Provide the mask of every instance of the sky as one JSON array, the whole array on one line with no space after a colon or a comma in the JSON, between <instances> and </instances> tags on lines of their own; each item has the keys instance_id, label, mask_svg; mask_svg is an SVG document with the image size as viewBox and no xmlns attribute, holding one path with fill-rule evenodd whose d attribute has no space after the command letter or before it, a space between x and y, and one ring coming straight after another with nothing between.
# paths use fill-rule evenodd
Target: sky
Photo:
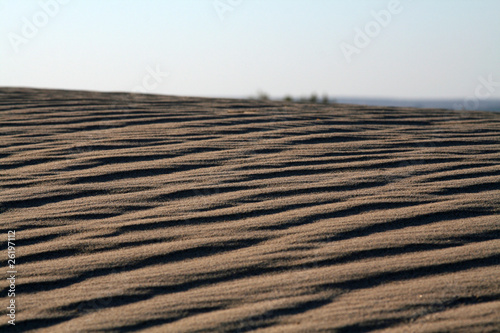
<instances>
[{"instance_id":1,"label":"sky","mask_svg":"<svg viewBox=\"0 0 500 333\"><path fill-rule=\"evenodd\" d=\"M470 99L500 99L500 0L207 0L0 0L0 86L55 88L106 91L130 91L160 94L217 97L249 97L261 91L274 97L318 95L379 98L419 99Z\"/></svg>"}]
</instances>

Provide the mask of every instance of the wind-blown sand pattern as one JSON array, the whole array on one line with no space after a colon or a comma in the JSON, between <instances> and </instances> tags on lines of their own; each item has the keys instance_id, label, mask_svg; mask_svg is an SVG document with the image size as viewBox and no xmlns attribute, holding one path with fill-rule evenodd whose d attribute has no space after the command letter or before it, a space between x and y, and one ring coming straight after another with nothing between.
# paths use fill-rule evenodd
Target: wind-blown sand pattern
<instances>
[{"instance_id":1,"label":"wind-blown sand pattern","mask_svg":"<svg viewBox=\"0 0 500 333\"><path fill-rule=\"evenodd\" d=\"M16 284L16 329L44 332L118 331L173 332L367 332L492 332L500 330L500 114L337 105L301 104L258 101L0 88L1 227L5 254L7 230L16 230L17 279ZM3 278L0 302L4 313L0 329L6 329L7 284Z\"/></svg>"}]
</instances>

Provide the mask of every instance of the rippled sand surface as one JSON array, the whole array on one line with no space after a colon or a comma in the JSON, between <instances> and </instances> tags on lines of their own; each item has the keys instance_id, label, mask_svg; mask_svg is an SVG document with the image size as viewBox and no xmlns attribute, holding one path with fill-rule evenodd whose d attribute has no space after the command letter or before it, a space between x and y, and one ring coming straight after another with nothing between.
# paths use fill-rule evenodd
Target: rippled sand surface
<instances>
[{"instance_id":1,"label":"rippled sand surface","mask_svg":"<svg viewBox=\"0 0 500 333\"><path fill-rule=\"evenodd\" d=\"M0 90L0 222L5 246L8 230L16 230L16 329L43 332L117 331L124 332L367 332L494 332L500 329L500 114L339 105L300 104L260 101L4 88ZM9 303L7 282L3 281L0 303L4 309ZM4 314L0 329L7 329L7 318Z\"/></svg>"}]
</instances>

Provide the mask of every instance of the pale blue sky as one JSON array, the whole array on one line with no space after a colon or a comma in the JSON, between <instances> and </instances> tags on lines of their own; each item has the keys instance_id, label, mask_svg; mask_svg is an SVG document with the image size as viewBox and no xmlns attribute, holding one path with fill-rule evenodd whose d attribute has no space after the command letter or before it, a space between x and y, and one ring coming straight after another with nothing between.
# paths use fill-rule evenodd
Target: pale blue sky
<instances>
[{"instance_id":1,"label":"pale blue sky","mask_svg":"<svg viewBox=\"0 0 500 333\"><path fill-rule=\"evenodd\" d=\"M347 61L341 48L342 42L354 45L356 31L376 22L371 13L389 9L391 0L162 0L73 0L61 5L55 0L0 0L0 86L19 86L112 91L145 90L150 93L201 96L250 96L261 90L273 96L323 94L331 96L410 98L462 98L473 96L482 76L500 83L500 0L401 0L398 13L391 14L390 22L372 33L369 45L362 48ZM149 71L169 72L167 77L148 78ZM491 89L489 98L500 98L500 84ZM226 4L228 10L219 16L214 3ZM44 10L42 4L58 3L58 9L51 6ZM25 27L31 24L41 26L34 32ZM482 88L482 96L489 91Z\"/></svg>"}]
</instances>

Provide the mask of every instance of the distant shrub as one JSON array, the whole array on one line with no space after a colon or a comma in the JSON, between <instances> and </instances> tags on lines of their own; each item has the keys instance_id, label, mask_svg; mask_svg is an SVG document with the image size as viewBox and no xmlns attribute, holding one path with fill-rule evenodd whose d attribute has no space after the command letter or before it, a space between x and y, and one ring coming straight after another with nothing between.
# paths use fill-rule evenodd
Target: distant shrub
<instances>
[{"instance_id":1,"label":"distant shrub","mask_svg":"<svg viewBox=\"0 0 500 333\"><path fill-rule=\"evenodd\" d=\"M314 92L309 99L309 102L312 103L316 103L318 102L318 98L316 94Z\"/></svg>"},{"instance_id":2,"label":"distant shrub","mask_svg":"<svg viewBox=\"0 0 500 333\"><path fill-rule=\"evenodd\" d=\"M263 91L259 91L257 94L257 99L260 100L266 101L270 99L268 95L264 92Z\"/></svg>"}]
</instances>

